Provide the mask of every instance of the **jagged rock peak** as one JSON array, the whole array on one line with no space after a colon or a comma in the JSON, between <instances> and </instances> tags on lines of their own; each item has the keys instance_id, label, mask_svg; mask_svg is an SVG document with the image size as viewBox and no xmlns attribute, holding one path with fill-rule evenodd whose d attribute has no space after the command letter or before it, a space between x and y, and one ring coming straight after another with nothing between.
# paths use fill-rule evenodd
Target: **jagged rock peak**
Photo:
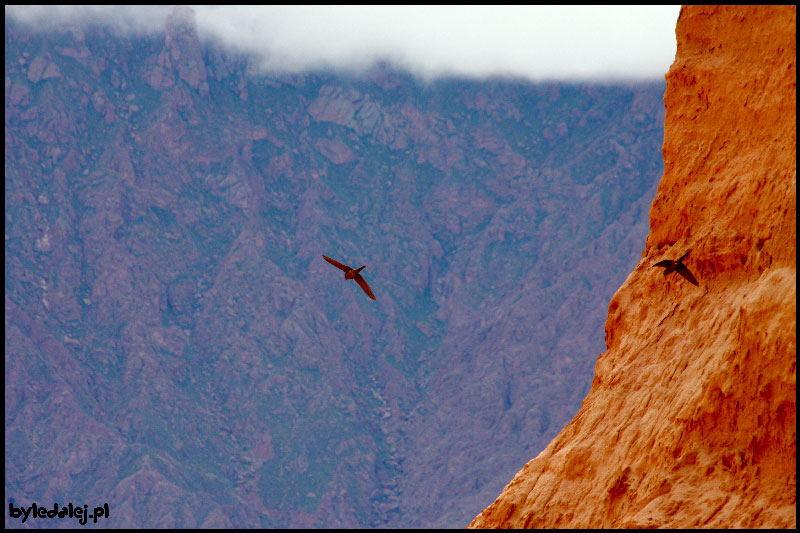
<instances>
[{"instance_id":1,"label":"jagged rock peak","mask_svg":"<svg viewBox=\"0 0 800 533\"><path fill-rule=\"evenodd\" d=\"M185 6L176 6L168 17L166 22L165 51L168 57L159 57L159 65L164 68L176 69L179 78L184 80L191 87L199 91L202 96L208 95L209 91L203 48L198 35L195 13L193 9Z\"/></svg>"},{"instance_id":2,"label":"jagged rock peak","mask_svg":"<svg viewBox=\"0 0 800 533\"><path fill-rule=\"evenodd\" d=\"M196 33L197 28L195 11L191 8L186 6L175 6L172 11L168 16L166 24L168 34L169 36L170 31L176 31L180 29L187 29Z\"/></svg>"}]
</instances>

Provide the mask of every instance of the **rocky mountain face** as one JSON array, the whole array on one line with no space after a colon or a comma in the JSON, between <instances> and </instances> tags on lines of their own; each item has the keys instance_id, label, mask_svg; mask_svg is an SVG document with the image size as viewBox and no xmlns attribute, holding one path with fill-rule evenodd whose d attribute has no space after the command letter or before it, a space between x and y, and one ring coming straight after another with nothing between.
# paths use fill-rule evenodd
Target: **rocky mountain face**
<instances>
[{"instance_id":1,"label":"rocky mountain face","mask_svg":"<svg viewBox=\"0 0 800 533\"><path fill-rule=\"evenodd\" d=\"M471 527L737 527L741 528L796 527L796 7L688 7L683 8L677 25L678 55L667 76L664 152L665 171L650 211L650 229L642 259L610 301L606 325L606 352L599 356L591 389L577 415L545 449L518 472L494 503L473 520ZM684 263L700 282L695 287L680 276L649 267L661 259L677 259L691 249Z\"/></svg>"},{"instance_id":2,"label":"rocky mountain face","mask_svg":"<svg viewBox=\"0 0 800 533\"><path fill-rule=\"evenodd\" d=\"M616 86L445 79L425 84L384 64L351 77L325 72L278 76L259 73L256 61L199 39L191 10L178 9L158 35L122 35L107 27L72 24L43 32L6 18L5 420L7 504L109 504L111 527L462 527L492 500L523 462L540 451L574 415L590 387L595 357L604 349L602 326L609 300L634 265L647 233L647 215L662 168L663 83ZM322 254L359 267L378 299L374 302L322 258ZM659 314L673 297L654 273L651 282L666 300L650 311ZM717 256L692 240L697 262ZM781 265L769 239L762 251ZM728 280L732 266L715 274Z\"/></svg>"}]
</instances>

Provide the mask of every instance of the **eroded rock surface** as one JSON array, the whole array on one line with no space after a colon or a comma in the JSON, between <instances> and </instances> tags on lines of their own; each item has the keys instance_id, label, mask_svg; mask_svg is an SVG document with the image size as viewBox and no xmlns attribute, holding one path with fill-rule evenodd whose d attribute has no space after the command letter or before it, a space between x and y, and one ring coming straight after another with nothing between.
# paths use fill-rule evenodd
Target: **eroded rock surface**
<instances>
[{"instance_id":1,"label":"eroded rock surface","mask_svg":"<svg viewBox=\"0 0 800 533\"><path fill-rule=\"evenodd\" d=\"M606 325L607 351L598 358L592 387L579 412L546 449L520 471L491 506L473 520L470 527L796 527L796 7L683 7L677 26L678 51L667 77L664 153L665 171L650 212L650 232L641 261L611 300ZM701 283L697 288L675 274L666 277L651 265L661 259L675 259L692 249L685 263Z\"/></svg>"}]
</instances>

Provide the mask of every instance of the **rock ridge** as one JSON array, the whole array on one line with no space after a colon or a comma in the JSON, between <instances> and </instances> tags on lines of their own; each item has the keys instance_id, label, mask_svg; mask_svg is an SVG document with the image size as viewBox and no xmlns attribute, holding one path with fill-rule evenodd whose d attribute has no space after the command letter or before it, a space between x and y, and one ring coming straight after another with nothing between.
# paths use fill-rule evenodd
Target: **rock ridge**
<instances>
[{"instance_id":1,"label":"rock ridge","mask_svg":"<svg viewBox=\"0 0 800 533\"><path fill-rule=\"evenodd\" d=\"M592 387L577 415L539 455L524 466L491 505L473 520L469 527L673 527L795 528L796 524L796 6L684 6L677 23L677 56L666 77L664 157L665 170L650 211L650 231L641 261L612 298L605 328L607 351L598 357ZM701 283L698 288L679 276L664 277L661 270L648 268L660 259L675 259L692 249L685 262Z\"/></svg>"}]
</instances>

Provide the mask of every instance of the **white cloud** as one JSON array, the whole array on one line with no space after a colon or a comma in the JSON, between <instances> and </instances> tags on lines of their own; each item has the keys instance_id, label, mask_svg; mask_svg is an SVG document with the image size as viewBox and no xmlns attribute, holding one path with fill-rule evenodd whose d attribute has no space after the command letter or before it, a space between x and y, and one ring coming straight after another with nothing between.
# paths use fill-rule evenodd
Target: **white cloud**
<instances>
[{"instance_id":1,"label":"white cloud","mask_svg":"<svg viewBox=\"0 0 800 533\"><path fill-rule=\"evenodd\" d=\"M665 74L674 58L676 46L674 30L680 6L318 6L193 6L201 36L216 39L262 58L265 67L272 70L293 71L324 67L352 70L364 68L376 61L387 60L426 77L447 74L471 76L509 75L535 79L656 79ZM53 24L63 20L93 20L115 25L128 31L156 31L162 28L169 9L164 7L6 7L6 14L34 23Z\"/></svg>"},{"instance_id":2,"label":"white cloud","mask_svg":"<svg viewBox=\"0 0 800 533\"><path fill-rule=\"evenodd\" d=\"M5 8L6 19L11 17L30 25L35 25L46 31L58 29L66 24L74 24L82 22L90 22L111 25L125 32L143 32L152 33L163 29L165 20L171 11L171 7L163 6L102 6L92 5L70 6L45 5L27 6L7 6Z\"/></svg>"}]
</instances>

